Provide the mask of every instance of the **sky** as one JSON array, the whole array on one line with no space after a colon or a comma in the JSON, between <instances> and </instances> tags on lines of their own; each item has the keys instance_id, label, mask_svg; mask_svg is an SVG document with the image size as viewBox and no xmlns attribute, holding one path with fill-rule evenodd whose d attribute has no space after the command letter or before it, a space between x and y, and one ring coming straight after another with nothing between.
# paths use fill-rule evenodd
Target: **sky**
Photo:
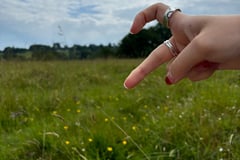
<instances>
[{"instance_id":1,"label":"sky","mask_svg":"<svg viewBox=\"0 0 240 160\"><path fill-rule=\"evenodd\" d=\"M0 50L3 50L6 46L22 48L27 48L33 44L38 44L51 45L54 43L59 43L63 46L66 45L70 47L74 44L85 45L94 44L98 45L101 44L106 45L110 43L113 44L118 44L124 36L128 34L132 21L137 13L143 9L157 2L162 2L174 7L181 8L184 13L194 15L199 15L208 14L213 15L236 14L240 14L240 0L164 0L160 1L154 0L0 0ZM157 24L154 22L145 26L147 27Z\"/></svg>"}]
</instances>

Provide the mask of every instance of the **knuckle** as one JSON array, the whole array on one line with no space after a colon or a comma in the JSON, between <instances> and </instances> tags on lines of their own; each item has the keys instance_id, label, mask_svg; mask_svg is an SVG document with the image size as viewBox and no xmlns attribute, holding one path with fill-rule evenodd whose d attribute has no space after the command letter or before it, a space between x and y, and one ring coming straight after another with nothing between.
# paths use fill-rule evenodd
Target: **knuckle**
<instances>
[{"instance_id":1,"label":"knuckle","mask_svg":"<svg viewBox=\"0 0 240 160\"><path fill-rule=\"evenodd\" d=\"M204 37L199 36L199 37L194 39L192 42L196 51L202 54L206 54L212 52L213 50L212 40L210 40Z\"/></svg>"}]
</instances>

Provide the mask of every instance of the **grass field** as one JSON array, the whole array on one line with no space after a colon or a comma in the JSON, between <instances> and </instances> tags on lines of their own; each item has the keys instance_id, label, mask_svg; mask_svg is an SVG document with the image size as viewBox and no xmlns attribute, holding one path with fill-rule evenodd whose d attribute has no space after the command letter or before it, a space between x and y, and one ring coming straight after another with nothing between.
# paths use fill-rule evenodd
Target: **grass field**
<instances>
[{"instance_id":1,"label":"grass field","mask_svg":"<svg viewBox=\"0 0 240 160\"><path fill-rule=\"evenodd\" d=\"M196 83L185 80L174 86L166 86L164 80L165 74L165 67L158 69L143 81L139 86L132 90L125 90L122 84L128 74L141 60L96 60L90 61L42 62L0 62L0 132L1 136L0 143L0 154L1 160L123 160L127 159L132 160L239 160L240 154L240 71L226 71L218 72L208 80Z\"/></svg>"}]
</instances>

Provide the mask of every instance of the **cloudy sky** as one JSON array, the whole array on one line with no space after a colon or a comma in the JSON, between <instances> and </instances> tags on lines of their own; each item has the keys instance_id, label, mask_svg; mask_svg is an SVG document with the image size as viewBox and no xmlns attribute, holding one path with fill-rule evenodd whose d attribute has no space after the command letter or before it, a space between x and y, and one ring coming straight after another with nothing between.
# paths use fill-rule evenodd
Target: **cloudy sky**
<instances>
[{"instance_id":1,"label":"cloudy sky","mask_svg":"<svg viewBox=\"0 0 240 160\"><path fill-rule=\"evenodd\" d=\"M136 13L150 5L161 1L153 0L0 0L0 50L3 50L7 46L22 47L27 48L32 44L42 44L51 45L55 42L58 42L64 45L72 46L74 44L86 45L91 44L106 44L111 43L118 44L123 37L128 33L133 19L135 17ZM216 15L227 14L240 14L240 0L162 0L162 2L166 3L172 6L181 8L184 13L197 15L204 14L212 14ZM149 25L155 25L153 23Z\"/></svg>"}]
</instances>

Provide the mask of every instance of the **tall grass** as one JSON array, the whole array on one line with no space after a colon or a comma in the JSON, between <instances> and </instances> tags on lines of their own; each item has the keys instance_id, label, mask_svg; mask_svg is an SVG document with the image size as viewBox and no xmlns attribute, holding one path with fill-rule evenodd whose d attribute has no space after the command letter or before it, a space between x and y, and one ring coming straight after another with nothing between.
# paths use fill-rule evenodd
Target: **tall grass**
<instances>
[{"instance_id":1,"label":"tall grass","mask_svg":"<svg viewBox=\"0 0 240 160\"><path fill-rule=\"evenodd\" d=\"M0 156L2 160L44 160L121 160L125 159L138 160L144 159L159 160L212 160L238 160L240 156L240 71L224 71L216 73L213 77L205 81L195 83L185 80L174 86L166 86L164 82L165 68L163 67L155 71L136 88L132 90L125 90L122 85L124 79L128 74L141 60L93 60L95 61L43 62L0 62L0 131L1 135L0 144Z\"/></svg>"}]
</instances>

